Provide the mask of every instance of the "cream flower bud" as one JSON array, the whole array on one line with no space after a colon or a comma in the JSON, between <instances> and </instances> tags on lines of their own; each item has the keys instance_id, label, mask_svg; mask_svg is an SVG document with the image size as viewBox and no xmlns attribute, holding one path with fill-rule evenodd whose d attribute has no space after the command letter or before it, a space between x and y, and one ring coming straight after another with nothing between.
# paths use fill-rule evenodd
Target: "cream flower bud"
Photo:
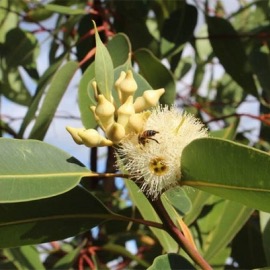
<instances>
[{"instance_id":1,"label":"cream flower bud","mask_svg":"<svg viewBox=\"0 0 270 270\"><path fill-rule=\"evenodd\" d=\"M98 100L98 96L97 83L96 81L92 81L92 86L94 90L94 94L96 101Z\"/></svg>"},{"instance_id":2,"label":"cream flower bud","mask_svg":"<svg viewBox=\"0 0 270 270\"><path fill-rule=\"evenodd\" d=\"M70 134L75 142L80 145L84 143L83 142L79 135L77 134L80 132L86 131L85 130L85 128L75 128L68 126L67 125L66 129Z\"/></svg>"},{"instance_id":3,"label":"cream flower bud","mask_svg":"<svg viewBox=\"0 0 270 270\"><path fill-rule=\"evenodd\" d=\"M135 111L133 103L133 96L129 96L125 103L120 106L117 112L118 117L117 119L117 123L121 124L124 128L127 124L130 116L135 113Z\"/></svg>"},{"instance_id":4,"label":"cream flower bud","mask_svg":"<svg viewBox=\"0 0 270 270\"><path fill-rule=\"evenodd\" d=\"M126 76L120 83L119 88L121 92L121 102L122 104L127 100L129 96L133 96L134 93L137 89L137 84L133 77L132 71L130 70L128 70L126 74Z\"/></svg>"},{"instance_id":5,"label":"cream flower bud","mask_svg":"<svg viewBox=\"0 0 270 270\"><path fill-rule=\"evenodd\" d=\"M124 137L125 135L125 131L124 127L120 124L116 123L114 123L109 127L107 128L106 133L107 137L116 144L120 142Z\"/></svg>"},{"instance_id":6,"label":"cream flower bud","mask_svg":"<svg viewBox=\"0 0 270 270\"><path fill-rule=\"evenodd\" d=\"M113 145L112 141L108 140L102 136L94 129L89 129L78 133L78 135L82 140L82 141L86 146L90 147L105 146L109 146Z\"/></svg>"},{"instance_id":7,"label":"cream flower bud","mask_svg":"<svg viewBox=\"0 0 270 270\"><path fill-rule=\"evenodd\" d=\"M98 118L103 128L105 129L109 126L114 122L114 113L115 109L114 105L110 102L102 95L98 95L98 103L95 110L95 114Z\"/></svg>"},{"instance_id":8,"label":"cream flower bud","mask_svg":"<svg viewBox=\"0 0 270 270\"><path fill-rule=\"evenodd\" d=\"M95 112L96 108L96 106L90 106L90 109L93 113L96 121L98 122L99 121L99 117L97 116Z\"/></svg>"},{"instance_id":9,"label":"cream flower bud","mask_svg":"<svg viewBox=\"0 0 270 270\"><path fill-rule=\"evenodd\" d=\"M144 128L146 122L151 113L150 111L145 111L141 113L137 113L130 116L129 121L126 128L126 132L128 133L133 132L137 133L137 134L142 132Z\"/></svg>"},{"instance_id":10,"label":"cream flower bud","mask_svg":"<svg viewBox=\"0 0 270 270\"><path fill-rule=\"evenodd\" d=\"M156 106L159 101L160 97L164 94L165 90L164 88L159 88L161 89L153 90L148 90L144 92L142 96L137 98L134 103L134 107L136 112L140 112L149 108L152 107Z\"/></svg>"},{"instance_id":11,"label":"cream flower bud","mask_svg":"<svg viewBox=\"0 0 270 270\"><path fill-rule=\"evenodd\" d=\"M120 101L122 100L122 97L120 89L120 83L125 79L126 75L127 74L123 71L122 70L119 77L115 82L115 87L117 91L118 96Z\"/></svg>"}]
</instances>

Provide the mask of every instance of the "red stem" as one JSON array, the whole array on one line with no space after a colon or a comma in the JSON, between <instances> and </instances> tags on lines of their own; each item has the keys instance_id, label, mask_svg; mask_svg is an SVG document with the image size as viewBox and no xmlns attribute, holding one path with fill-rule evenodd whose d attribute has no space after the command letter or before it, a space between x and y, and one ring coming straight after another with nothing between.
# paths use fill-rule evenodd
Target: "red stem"
<instances>
[{"instance_id":1,"label":"red stem","mask_svg":"<svg viewBox=\"0 0 270 270\"><path fill-rule=\"evenodd\" d=\"M178 228L173 222L171 218L164 207L160 198L157 198L159 199L152 201L150 198L149 201L155 210L162 222L165 229L171 236L183 249L191 258L194 262L204 270L212 270L212 268L197 251L193 247Z\"/></svg>"}]
</instances>

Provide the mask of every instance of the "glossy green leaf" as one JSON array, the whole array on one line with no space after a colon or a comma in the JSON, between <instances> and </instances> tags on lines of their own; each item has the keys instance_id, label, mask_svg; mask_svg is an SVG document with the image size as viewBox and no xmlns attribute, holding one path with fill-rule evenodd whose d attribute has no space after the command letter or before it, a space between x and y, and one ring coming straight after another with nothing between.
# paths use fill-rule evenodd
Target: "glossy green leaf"
<instances>
[{"instance_id":1,"label":"glossy green leaf","mask_svg":"<svg viewBox=\"0 0 270 270\"><path fill-rule=\"evenodd\" d=\"M189 197L192 204L192 206L191 210L188 214L184 216L184 221L188 226L193 223L196 219L203 215L204 215L204 207L208 200L209 200L210 194L203 191L197 190L193 190L189 192L187 189L187 193Z\"/></svg>"},{"instance_id":2,"label":"glossy green leaf","mask_svg":"<svg viewBox=\"0 0 270 270\"><path fill-rule=\"evenodd\" d=\"M196 269L188 260L181 256L173 253L168 254L156 257L153 263L148 269L149 270L165 270L184 269L188 269L192 270L193 268L194 270Z\"/></svg>"},{"instance_id":3,"label":"glossy green leaf","mask_svg":"<svg viewBox=\"0 0 270 270\"><path fill-rule=\"evenodd\" d=\"M169 203L172 205L179 214L181 216L183 216L192 209L192 205L191 202L184 189L178 186L173 188L172 188L164 192L164 194Z\"/></svg>"},{"instance_id":4,"label":"glossy green leaf","mask_svg":"<svg viewBox=\"0 0 270 270\"><path fill-rule=\"evenodd\" d=\"M204 252L203 256L209 263L217 256L221 250L225 249L232 240L233 238L238 232L246 222L254 210L243 205L232 201L226 200L220 204L216 206L216 214L213 210L208 216L208 226L211 222L215 224L212 229L207 236L205 241L206 247L204 248ZM205 232L209 226L201 227L201 231ZM225 257L223 262L224 264L226 259Z\"/></svg>"},{"instance_id":5,"label":"glossy green leaf","mask_svg":"<svg viewBox=\"0 0 270 270\"><path fill-rule=\"evenodd\" d=\"M257 89L254 81L253 76L252 70L250 65L242 42L237 32L230 23L229 21L222 18L216 17L207 17L208 31L210 38L210 42L212 46L214 52L220 61L227 73L242 87L244 91L255 96L258 96Z\"/></svg>"},{"instance_id":6,"label":"glossy green leaf","mask_svg":"<svg viewBox=\"0 0 270 270\"><path fill-rule=\"evenodd\" d=\"M6 33L13 28L15 28L16 27L19 20L19 18L15 12L8 12L9 9L10 11L12 4L12 2L8 0L1 0L0 3L0 11L1 9L0 15L0 19L1 23L0 28L0 43L2 43L5 41Z\"/></svg>"},{"instance_id":7,"label":"glossy green leaf","mask_svg":"<svg viewBox=\"0 0 270 270\"><path fill-rule=\"evenodd\" d=\"M123 64L128 60L129 54L130 52L131 54L131 46L130 42L128 38L125 34L121 33L118 33L108 42L107 47L108 50L112 60L114 68L115 68Z\"/></svg>"},{"instance_id":8,"label":"glossy green leaf","mask_svg":"<svg viewBox=\"0 0 270 270\"><path fill-rule=\"evenodd\" d=\"M212 53L212 48L210 42L208 38L199 38L195 40L195 42L194 46L196 46L196 52L198 55L199 60L206 60ZM196 32L196 36L201 37L207 37L208 35L208 31L207 26L208 25L204 24L200 26L199 27L198 32Z\"/></svg>"},{"instance_id":9,"label":"glossy green leaf","mask_svg":"<svg viewBox=\"0 0 270 270\"><path fill-rule=\"evenodd\" d=\"M228 245L228 246L221 250L216 254L214 258L207 262L211 265L211 266L213 269L218 270L224 270L224 265L227 265L228 259L231 255L232 249L230 245Z\"/></svg>"},{"instance_id":10,"label":"glossy green leaf","mask_svg":"<svg viewBox=\"0 0 270 270\"><path fill-rule=\"evenodd\" d=\"M170 14L169 16L164 22L162 33L162 36L171 42L172 42L179 45L184 43L189 40L192 36L197 22L197 15L198 13L196 7L192 5L186 4L181 7L181 8L173 10Z\"/></svg>"},{"instance_id":11,"label":"glossy green leaf","mask_svg":"<svg viewBox=\"0 0 270 270\"><path fill-rule=\"evenodd\" d=\"M42 263L40 257L39 253L35 247L31 246L21 246L23 247L19 247L10 249L5 249L4 251L4 255L11 261L14 266L14 269L27 270L32 269L45 270L45 268Z\"/></svg>"},{"instance_id":12,"label":"glossy green leaf","mask_svg":"<svg viewBox=\"0 0 270 270\"><path fill-rule=\"evenodd\" d=\"M164 55L168 55L177 51L175 50L183 50L183 44L190 40L193 35L194 30L197 23L197 19L198 13L196 7L188 4L184 4L179 8L174 9L164 21L162 30L161 35L162 35L161 50Z\"/></svg>"},{"instance_id":13,"label":"glossy green leaf","mask_svg":"<svg viewBox=\"0 0 270 270\"><path fill-rule=\"evenodd\" d=\"M29 138L42 140L45 136L51 122L53 118L57 108L72 78L79 67L77 62L70 61L60 68L54 76L43 103L34 125L29 136Z\"/></svg>"},{"instance_id":14,"label":"glossy green leaf","mask_svg":"<svg viewBox=\"0 0 270 270\"><path fill-rule=\"evenodd\" d=\"M142 75L154 89L165 88L165 92L159 101L163 104L167 104L170 105L174 102L176 94L176 87L174 79L172 73L161 63L159 59L154 56L149 50L145 49L141 49L134 52L134 57L139 66L140 72Z\"/></svg>"},{"instance_id":15,"label":"glossy green leaf","mask_svg":"<svg viewBox=\"0 0 270 270\"><path fill-rule=\"evenodd\" d=\"M94 115L90 109L91 106L95 106L97 102L96 103L95 97L95 93L94 89L91 84L94 79L95 73L95 65L93 62L86 70L83 75L80 81L79 88L78 96L79 106L81 117L82 122L85 128L94 128L97 124Z\"/></svg>"},{"instance_id":16,"label":"glossy green leaf","mask_svg":"<svg viewBox=\"0 0 270 270\"><path fill-rule=\"evenodd\" d=\"M59 59L46 70L39 80L37 86L36 93L32 100L28 110L22 122L19 132L18 136L23 138L23 132L24 134L25 130L29 124L35 117L38 106L43 95L47 85L48 85L51 80L53 76L57 71L59 67L62 63L64 60L65 55L63 55L59 57Z\"/></svg>"},{"instance_id":17,"label":"glossy green leaf","mask_svg":"<svg viewBox=\"0 0 270 270\"><path fill-rule=\"evenodd\" d=\"M78 184L82 176L89 174L89 170L84 167L80 162L68 154L57 148L43 142L32 140L21 140L0 138L0 159L1 163L0 170L0 202L14 202L32 200L54 196L65 192L71 189Z\"/></svg>"},{"instance_id":18,"label":"glossy green leaf","mask_svg":"<svg viewBox=\"0 0 270 270\"><path fill-rule=\"evenodd\" d=\"M268 212L270 211L270 189L269 172L268 168L270 163L270 155L264 152L245 146L232 142L224 140L209 138L203 138L191 142L183 151L181 161L183 175L182 184L194 187L199 189L219 196L225 198L239 202L250 207L262 210Z\"/></svg>"},{"instance_id":19,"label":"glossy green leaf","mask_svg":"<svg viewBox=\"0 0 270 270\"><path fill-rule=\"evenodd\" d=\"M7 33L5 42L4 44L5 52L4 56L8 67L11 68L21 66L19 65L25 66L33 64L36 60L39 51L39 47L38 42L35 36L29 32L24 31L19 28L14 28Z\"/></svg>"},{"instance_id":20,"label":"glossy green leaf","mask_svg":"<svg viewBox=\"0 0 270 270\"><path fill-rule=\"evenodd\" d=\"M147 199L139 189L135 183L129 180L126 180L126 185L129 191L130 195L131 198L133 202L138 208L142 216L145 220L149 220L157 222L161 222L155 211ZM177 252L178 248L178 244L174 241L168 233L162 230L151 227L150 228L160 242L160 243L167 252Z\"/></svg>"},{"instance_id":21,"label":"glossy green leaf","mask_svg":"<svg viewBox=\"0 0 270 270\"><path fill-rule=\"evenodd\" d=\"M112 59L107 49L100 39L100 38L97 30L95 26L96 49L95 62L95 79L97 83L99 91L109 100L111 99L111 93L114 82L114 78L113 65Z\"/></svg>"},{"instance_id":22,"label":"glossy green leaf","mask_svg":"<svg viewBox=\"0 0 270 270\"><path fill-rule=\"evenodd\" d=\"M62 5L52 4L47 4L43 6L46 10L62 14L71 15L79 15L88 13L86 11L86 10L78 8L79 7L75 8Z\"/></svg>"},{"instance_id":23,"label":"glossy green leaf","mask_svg":"<svg viewBox=\"0 0 270 270\"><path fill-rule=\"evenodd\" d=\"M0 93L4 95L4 96L12 101L21 105L28 106L31 102L32 97L31 96L27 88L26 87L21 75L17 69L14 69L10 70L3 70L2 79L1 81L0 79Z\"/></svg>"},{"instance_id":24,"label":"glossy green leaf","mask_svg":"<svg viewBox=\"0 0 270 270\"><path fill-rule=\"evenodd\" d=\"M26 17L25 15L25 20L29 22L33 22L42 21L48 19L53 15L53 11L51 11L42 6L28 11Z\"/></svg>"},{"instance_id":25,"label":"glossy green leaf","mask_svg":"<svg viewBox=\"0 0 270 270\"><path fill-rule=\"evenodd\" d=\"M193 61L192 57L188 56L186 57L181 59L178 64L175 70L174 71L174 76L179 80L185 76L191 69L194 62Z\"/></svg>"},{"instance_id":26,"label":"glossy green leaf","mask_svg":"<svg viewBox=\"0 0 270 270\"><path fill-rule=\"evenodd\" d=\"M264 91L267 95L269 98L270 94L270 77L269 75L270 71L269 54L268 47L266 44L265 46L259 47L260 46L255 46L251 52L249 56L249 58L252 64L252 66ZM267 52L262 50L265 49L263 48L267 49Z\"/></svg>"},{"instance_id":27,"label":"glossy green leaf","mask_svg":"<svg viewBox=\"0 0 270 270\"><path fill-rule=\"evenodd\" d=\"M72 266L74 262L80 253L80 252L82 248L83 247L79 246L78 247L73 249L73 250L68 252L65 256L59 259L56 263L53 268L53 270L60 270L67 269L71 269Z\"/></svg>"},{"instance_id":28,"label":"glossy green leaf","mask_svg":"<svg viewBox=\"0 0 270 270\"><path fill-rule=\"evenodd\" d=\"M140 1L113 1L118 15L114 17L114 25L117 33L124 32L129 38L131 43L134 50L141 48L149 47L154 50L158 47L155 46L157 45L153 37L150 33L145 21L146 21L147 15L149 11L150 2L144 1L138 0Z\"/></svg>"},{"instance_id":29,"label":"glossy green leaf","mask_svg":"<svg viewBox=\"0 0 270 270\"><path fill-rule=\"evenodd\" d=\"M0 204L0 214L1 218L0 225L0 236L1 240L0 245L1 248L10 247L48 242L62 239L73 236L88 230L107 220L112 218L112 214L107 209L100 201L83 188L78 186L68 192L60 195L45 199L28 202L24 202L8 204Z\"/></svg>"}]
</instances>

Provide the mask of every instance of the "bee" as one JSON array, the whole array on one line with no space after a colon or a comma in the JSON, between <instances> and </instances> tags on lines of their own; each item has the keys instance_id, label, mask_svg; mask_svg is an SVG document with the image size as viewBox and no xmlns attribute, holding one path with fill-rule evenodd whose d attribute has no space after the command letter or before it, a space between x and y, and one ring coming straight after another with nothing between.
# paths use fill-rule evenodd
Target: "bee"
<instances>
[{"instance_id":1,"label":"bee","mask_svg":"<svg viewBox=\"0 0 270 270\"><path fill-rule=\"evenodd\" d=\"M153 130L147 130L143 131L140 135L139 133L138 139L138 143L143 145L144 147L145 145L148 141L148 140L152 140L156 142L156 143L160 143L155 139L151 137L155 136L155 135L160 132Z\"/></svg>"}]
</instances>

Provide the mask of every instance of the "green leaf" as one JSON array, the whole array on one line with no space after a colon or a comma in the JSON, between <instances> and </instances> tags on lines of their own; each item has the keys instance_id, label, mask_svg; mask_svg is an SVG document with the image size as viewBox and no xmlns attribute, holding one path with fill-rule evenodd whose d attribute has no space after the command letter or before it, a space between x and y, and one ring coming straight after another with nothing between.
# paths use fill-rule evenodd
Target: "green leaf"
<instances>
[{"instance_id":1,"label":"green leaf","mask_svg":"<svg viewBox=\"0 0 270 270\"><path fill-rule=\"evenodd\" d=\"M32 22L37 22L49 19L53 14L53 12L47 9L43 6L41 6L34 9L29 10L26 15L25 18L25 20L31 23Z\"/></svg>"},{"instance_id":2,"label":"green leaf","mask_svg":"<svg viewBox=\"0 0 270 270\"><path fill-rule=\"evenodd\" d=\"M206 203L211 195L205 192L199 190L195 190L191 192L187 192L191 201L192 205L191 211L184 217L184 222L188 225L192 224L198 217L199 215L203 215L203 209Z\"/></svg>"},{"instance_id":3,"label":"green leaf","mask_svg":"<svg viewBox=\"0 0 270 270\"><path fill-rule=\"evenodd\" d=\"M174 76L179 80L185 76L191 69L194 62L191 56L187 56L187 57L181 59L178 64L175 70L174 71Z\"/></svg>"},{"instance_id":4,"label":"green leaf","mask_svg":"<svg viewBox=\"0 0 270 270\"><path fill-rule=\"evenodd\" d=\"M108 50L112 60L114 68L115 68L123 64L128 60L129 54L130 52L131 54L131 46L130 42L128 38L125 34L121 33L118 33L108 42L107 47Z\"/></svg>"},{"instance_id":5,"label":"green leaf","mask_svg":"<svg viewBox=\"0 0 270 270\"><path fill-rule=\"evenodd\" d=\"M25 130L29 124L35 117L36 112L38 108L38 106L43 95L46 87L49 83L51 81L52 77L56 72L59 67L62 63L64 59L65 55L63 55L59 57L59 58L55 63L48 67L48 69L47 69L39 80L38 83L35 96L32 100L28 110L24 118L20 128L18 136L21 138L23 137L23 132L24 134Z\"/></svg>"},{"instance_id":6,"label":"green leaf","mask_svg":"<svg viewBox=\"0 0 270 270\"><path fill-rule=\"evenodd\" d=\"M14 202L32 200L54 196L65 192L76 186L79 182L82 176L89 175L89 170L84 167L80 162L68 154L57 148L43 142L31 140L21 140L0 138L0 143L0 202Z\"/></svg>"},{"instance_id":7,"label":"green leaf","mask_svg":"<svg viewBox=\"0 0 270 270\"><path fill-rule=\"evenodd\" d=\"M14 69L10 70L3 70L2 79L1 81L0 79L0 93L4 95L7 98L16 103L21 105L28 106L31 102L32 97L31 96L27 88L26 87L21 75L17 69Z\"/></svg>"},{"instance_id":8,"label":"green leaf","mask_svg":"<svg viewBox=\"0 0 270 270\"><path fill-rule=\"evenodd\" d=\"M226 71L247 93L251 94L256 97L258 96L257 89L254 81L253 76L252 70L250 65L242 42L238 34L229 21L218 17L207 17L208 31L210 38L210 42L212 46L215 55L219 58L220 62L223 66Z\"/></svg>"},{"instance_id":9,"label":"green leaf","mask_svg":"<svg viewBox=\"0 0 270 270\"><path fill-rule=\"evenodd\" d=\"M201 231L204 232L209 228L209 224L214 223L212 229L207 236L205 243L204 253L203 255L204 259L210 262L218 255L220 251L226 248L233 238L239 231L246 222L254 210L243 205L229 200L226 200L220 204L216 206L215 213L214 213L213 209L207 217L208 221L205 227L201 227ZM225 263L226 258L225 258L223 263Z\"/></svg>"},{"instance_id":10,"label":"green leaf","mask_svg":"<svg viewBox=\"0 0 270 270\"><path fill-rule=\"evenodd\" d=\"M130 196L134 204L136 205L142 216L145 220L149 220L157 222L161 222L155 211L147 199L139 189L135 183L129 180L126 180L126 185L129 191ZM169 234L165 231L151 227L150 228L153 232L165 250L165 251L170 252L177 252L178 248L178 244L173 240ZM168 205L167 212L168 210L170 205ZM162 202L164 203L164 199Z\"/></svg>"},{"instance_id":11,"label":"green leaf","mask_svg":"<svg viewBox=\"0 0 270 270\"><path fill-rule=\"evenodd\" d=\"M179 8L175 9L170 13L168 18L166 18L163 25L162 34L161 50L164 55L170 54L177 49L182 51L183 44L190 40L193 35L194 30L197 23L197 19L198 13L196 7L188 4L184 4ZM169 43L171 46L166 45Z\"/></svg>"},{"instance_id":12,"label":"green leaf","mask_svg":"<svg viewBox=\"0 0 270 270\"><path fill-rule=\"evenodd\" d=\"M196 269L188 260L181 256L176 254L171 253L169 254L163 255L156 257L152 265L148 268L146 269L151 270L162 270L184 269L188 269L193 270L191 269Z\"/></svg>"},{"instance_id":13,"label":"green leaf","mask_svg":"<svg viewBox=\"0 0 270 270\"><path fill-rule=\"evenodd\" d=\"M95 29L96 46L95 65L95 79L97 83L99 91L108 99L106 100L111 100L111 91L114 83L114 79L113 64L112 59L107 49L103 43L102 42L100 38L95 24L94 23Z\"/></svg>"},{"instance_id":14,"label":"green leaf","mask_svg":"<svg viewBox=\"0 0 270 270\"><path fill-rule=\"evenodd\" d=\"M181 164L183 175L183 179L181 179L181 184L191 186L227 199L236 201L253 208L259 209L270 213L270 195L269 197L270 188L269 173L270 155L264 152L229 141L219 139L207 138L192 141L183 151L181 160Z\"/></svg>"},{"instance_id":15,"label":"green leaf","mask_svg":"<svg viewBox=\"0 0 270 270\"><path fill-rule=\"evenodd\" d=\"M43 6L46 10L62 14L71 15L77 15L86 14L87 12L87 11L83 9L79 9L77 6L76 8L59 5L53 4L47 4Z\"/></svg>"},{"instance_id":16,"label":"green leaf","mask_svg":"<svg viewBox=\"0 0 270 270\"><path fill-rule=\"evenodd\" d=\"M112 215L106 207L96 198L87 191L81 187L78 186L73 189L61 195L36 201L4 204L0 204L0 214L1 218L0 225L0 236L1 240L0 245L1 248L10 247L48 242L62 239L73 236L88 230L107 220L112 218Z\"/></svg>"},{"instance_id":17,"label":"green leaf","mask_svg":"<svg viewBox=\"0 0 270 270\"><path fill-rule=\"evenodd\" d=\"M249 58L252 64L252 66L264 91L267 95L269 98L270 94L270 77L269 75L270 71L269 54L269 50L266 44L265 46L258 47L260 46L255 46L251 52L249 56ZM264 48L266 48L268 52L263 51Z\"/></svg>"},{"instance_id":18,"label":"green leaf","mask_svg":"<svg viewBox=\"0 0 270 270\"><path fill-rule=\"evenodd\" d=\"M114 25L117 32L124 32L129 38L134 49L135 50L139 48L147 47L151 47L151 49L155 50L157 49L157 45L153 37L149 32L149 30L146 24L146 18L149 17L148 14L150 7L150 1L144 1L138 0L140 1L114 1L114 6L117 11L117 16L114 16Z\"/></svg>"},{"instance_id":19,"label":"green leaf","mask_svg":"<svg viewBox=\"0 0 270 270\"><path fill-rule=\"evenodd\" d=\"M39 253L34 246L24 246L22 247L14 248L10 249L6 249L4 250L4 254L14 265L16 269L22 270L37 269L41 270L45 270L45 268L43 265L39 256Z\"/></svg>"},{"instance_id":20,"label":"green leaf","mask_svg":"<svg viewBox=\"0 0 270 270\"><path fill-rule=\"evenodd\" d=\"M140 72L142 75L154 89L165 88L165 92L159 101L163 104L167 104L170 105L174 103L176 92L176 87L174 79L172 73L161 63L159 59L154 56L149 50L145 49L141 49L134 52L134 57L139 66Z\"/></svg>"},{"instance_id":21,"label":"green leaf","mask_svg":"<svg viewBox=\"0 0 270 270\"><path fill-rule=\"evenodd\" d=\"M182 44L186 42L192 37L197 21L197 15L198 13L196 7L192 5L186 4L181 7L181 8L173 10L169 15L169 19L168 17L164 22L162 33L162 36L169 41L174 43L178 45Z\"/></svg>"},{"instance_id":22,"label":"green leaf","mask_svg":"<svg viewBox=\"0 0 270 270\"><path fill-rule=\"evenodd\" d=\"M8 0L1 0L0 3L0 11L1 9L0 15L0 19L1 23L0 28L0 43L3 43L5 40L6 33L13 28L15 28L17 25L19 20L19 16L14 12L9 12L13 3L12 3Z\"/></svg>"},{"instance_id":23,"label":"green leaf","mask_svg":"<svg viewBox=\"0 0 270 270\"><path fill-rule=\"evenodd\" d=\"M4 54L8 68L12 68L20 66L20 65L25 66L33 64L36 60L39 51L39 47L38 42L35 36L29 32L24 31L19 28L14 28L8 32L6 36L6 40L4 44L5 50L5 54Z\"/></svg>"},{"instance_id":24,"label":"green leaf","mask_svg":"<svg viewBox=\"0 0 270 270\"><path fill-rule=\"evenodd\" d=\"M59 269L60 270L67 269L71 269L73 264L75 260L78 256L79 255L82 248L82 246L78 246L78 247L69 252L63 257L59 259L56 263L53 268L53 270Z\"/></svg>"},{"instance_id":25,"label":"green leaf","mask_svg":"<svg viewBox=\"0 0 270 270\"><path fill-rule=\"evenodd\" d=\"M45 136L51 122L53 118L57 108L72 78L79 67L77 62L71 61L62 66L58 71L53 78L41 108L38 116L29 136L29 138L42 140Z\"/></svg>"},{"instance_id":26,"label":"green leaf","mask_svg":"<svg viewBox=\"0 0 270 270\"><path fill-rule=\"evenodd\" d=\"M176 187L174 187L168 190L163 193L168 201L175 209L179 214L181 216L183 216L192 209L192 206L191 202L184 189L178 186Z\"/></svg>"},{"instance_id":27,"label":"green leaf","mask_svg":"<svg viewBox=\"0 0 270 270\"><path fill-rule=\"evenodd\" d=\"M94 128L97 124L94 115L90 109L91 106L95 106L97 103L95 99L95 94L94 89L92 86L92 81L94 80L95 72L95 65L93 62L86 70L83 75L80 81L79 88L78 97L78 101L81 117L82 122L85 128Z\"/></svg>"}]
</instances>

